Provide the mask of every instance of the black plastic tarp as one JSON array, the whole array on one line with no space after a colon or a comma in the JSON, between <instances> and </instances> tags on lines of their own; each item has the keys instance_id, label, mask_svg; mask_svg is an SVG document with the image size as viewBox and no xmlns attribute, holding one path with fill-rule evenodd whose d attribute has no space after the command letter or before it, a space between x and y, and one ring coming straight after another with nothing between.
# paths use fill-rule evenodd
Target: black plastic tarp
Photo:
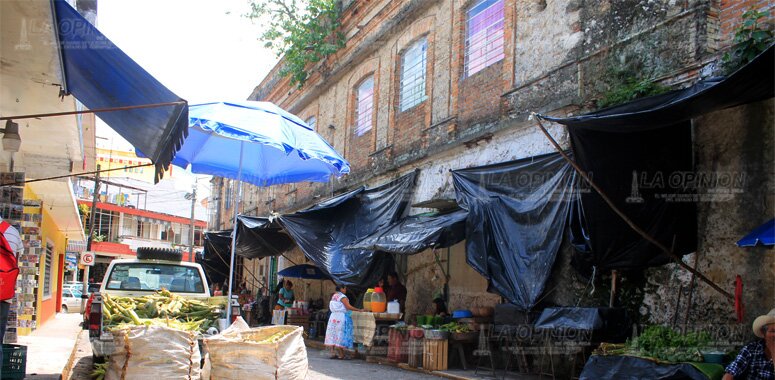
<instances>
[{"instance_id":1,"label":"black plastic tarp","mask_svg":"<svg viewBox=\"0 0 775 380\"><path fill-rule=\"evenodd\" d=\"M254 217L239 215L237 225L238 231L236 245L236 255L250 259L277 256L292 248L294 244L293 240L286 234L281 231L281 226L265 217ZM205 233L205 251L207 257L217 254L228 259L231 251L231 230Z\"/></svg>"},{"instance_id":2,"label":"black plastic tarp","mask_svg":"<svg viewBox=\"0 0 775 380\"><path fill-rule=\"evenodd\" d=\"M693 170L691 125L688 121L660 128L616 133L585 128L568 128L576 162L607 195L615 205L637 225L664 245L680 255L696 251L696 217L695 188L691 183ZM583 273L588 273L592 266L605 270L640 270L646 267L657 266L669 263L672 259L636 232L620 218L595 190L580 191L581 207L581 218L573 218L572 223L581 223L584 237L588 238L589 250L576 250L573 262L575 267Z\"/></svg>"},{"instance_id":3,"label":"black plastic tarp","mask_svg":"<svg viewBox=\"0 0 775 380\"><path fill-rule=\"evenodd\" d=\"M568 126L572 149L580 167L584 169L621 210L638 226L679 255L696 251L696 186L701 177L694 173L690 119L709 112L770 98L775 94L775 49L771 47L752 62L725 78L713 78L701 81L689 88L641 99L622 105L583 115L567 118L541 117ZM632 230L603 200L595 191L581 192L581 208L573 219L574 245L578 250L572 262L582 273L589 274L593 266L605 270L639 270L668 263L671 259Z\"/></svg>"},{"instance_id":4,"label":"black plastic tarp","mask_svg":"<svg viewBox=\"0 0 775 380\"><path fill-rule=\"evenodd\" d=\"M237 255L250 259L271 256L279 256L293 247L294 243L291 237L281 231L282 229L278 222L271 221L269 218L263 217L242 216L241 214L238 218L237 251Z\"/></svg>"},{"instance_id":5,"label":"black plastic tarp","mask_svg":"<svg viewBox=\"0 0 775 380\"><path fill-rule=\"evenodd\" d=\"M346 250L358 249L365 250L372 250L398 254L415 254L430 248L447 248L465 239L465 225L468 212L460 208L451 212L442 214L409 216L386 228L353 243L345 247Z\"/></svg>"},{"instance_id":6,"label":"black plastic tarp","mask_svg":"<svg viewBox=\"0 0 775 380\"><path fill-rule=\"evenodd\" d=\"M488 280L488 290L499 294L512 303L524 310L530 310L535 305L543 290L562 240L572 203L577 200L574 193L576 177L575 173L559 152L510 162L452 171L458 205L469 211L466 227L467 262Z\"/></svg>"},{"instance_id":7,"label":"black plastic tarp","mask_svg":"<svg viewBox=\"0 0 775 380\"><path fill-rule=\"evenodd\" d=\"M210 284L215 283L222 283L228 279L230 254L231 234L231 230L217 231L205 232L204 237L204 249L201 254L197 255L196 260L203 268Z\"/></svg>"},{"instance_id":8,"label":"black plastic tarp","mask_svg":"<svg viewBox=\"0 0 775 380\"><path fill-rule=\"evenodd\" d=\"M588 127L598 131L627 132L637 129L650 129L677 124L709 112L771 98L775 95L775 47L771 47L762 53L750 63L742 67L727 77L719 77L703 80L688 88L637 100L618 106L608 108L595 112L568 118L557 118L542 116L542 118L576 128Z\"/></svg>"},{"instance_id":9,"label":"black plastic tarp","mask_svg":"<svg viewBox=\"0 0 775 380\"><path fill-rule=\"evenodd\" d=\"M661 364L648 360L640 358L627 356L602 356L594 355L589 358L580 376L580 379L597 380L609 379L676 380L681 379L702 380L706 380L709 378L692 365L688 363L668 364Z\"/></svg>"},{"instance_id":10,"label":"black plastic tarp","mask_svg":"<svg viewBox=\"0 0 775 380\"><path fill-rule=\"evenodd\" d=\"M598 308L564 307L545 308L535 323L535 329L561 329L596 330L600 329L604 327L604 322L601 316Z\"/></svg>"},{"instance_id":11,"label":"black plastic tarp","mask_svg":"<svg viewBox=\"0 0 775 380\"><path fill-rule=\"evenodd\" d=\"M320 203L308 209L291 214L280 216L280 222L310 260L338 283L358 288L363 288L373 285L388 271L393 268L392 256L369 250L343 250L345 246L383 229L397 221L403 214L407 207L410 193L414 185L416 173L412 172L387 184L371 189L358 189Z\"/></svg>"}]
</instances>

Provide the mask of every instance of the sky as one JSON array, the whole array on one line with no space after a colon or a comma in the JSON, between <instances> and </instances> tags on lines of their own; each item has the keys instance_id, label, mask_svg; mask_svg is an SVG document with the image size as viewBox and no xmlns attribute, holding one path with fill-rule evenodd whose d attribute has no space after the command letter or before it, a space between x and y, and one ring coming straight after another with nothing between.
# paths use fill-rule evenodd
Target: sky
<instances>
[{"instance_id":1,"label":"sky","mask_svg":"<svg viewBox=\"0 0 775 380\"><path fill-rule=\"evenodd\" d=\"M265 48L259 40L260 26L243 16L250 9L247 0L98 0L97 28L141 66L174 93L192 104L228 100L245 100L271 69L277 61L275 53ZM132 146L102 123L98 122L98 148L129 150ZM178 187L190 189L196 181L199 194L209 194L209 181L197 175L198 181L193 178L180 178Z\"/></svg>"}]
</instances>

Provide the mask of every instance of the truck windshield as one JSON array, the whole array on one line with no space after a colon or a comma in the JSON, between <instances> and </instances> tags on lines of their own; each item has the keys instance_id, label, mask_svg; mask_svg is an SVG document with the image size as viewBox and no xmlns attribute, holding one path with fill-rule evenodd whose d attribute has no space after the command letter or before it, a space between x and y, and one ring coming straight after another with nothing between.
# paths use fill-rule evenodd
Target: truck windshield
<instances>
[{"instance_id":1,"label":"truck windshield","mask_svg":"<svg viewBox=\"0 0 775 380\"><path fill-rule=\"evenodd\" d=\"M122 263L114 265L107 282L106 289L111 290L141 290L156 291L165 288L172 292L187 293L204 293L203 281L197 268L185 266L153 263Z\"/></svg>"}]
</instances>

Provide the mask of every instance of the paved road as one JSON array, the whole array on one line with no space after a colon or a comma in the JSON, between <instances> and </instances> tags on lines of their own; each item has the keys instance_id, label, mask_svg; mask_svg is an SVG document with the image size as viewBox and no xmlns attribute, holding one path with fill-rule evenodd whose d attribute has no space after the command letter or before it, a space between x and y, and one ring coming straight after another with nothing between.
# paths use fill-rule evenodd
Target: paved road
<instances>
[{"instance_id":1,"label":"paved road","mask_svg":"<svg viewBox=\"0 0 775 380\"><path fill-rule=\"evenodd\" d=\"M363 360L350 360L344 361L340 360L328 359L328 352L309 348L307 348L308 357L310 368L309 379L324 380L362 380L367 379L378 380L408 380L431 379L441 379L438 377L409 371L390 366L371 363L368 363Z\"/></svg>"}]
</instances>

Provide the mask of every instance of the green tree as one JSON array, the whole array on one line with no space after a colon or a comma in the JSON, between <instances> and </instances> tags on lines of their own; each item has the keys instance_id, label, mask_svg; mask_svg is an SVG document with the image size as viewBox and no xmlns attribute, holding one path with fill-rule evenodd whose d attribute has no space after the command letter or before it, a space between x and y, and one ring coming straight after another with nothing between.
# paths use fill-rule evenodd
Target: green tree
<instances>
[{"instance_id":1,"label":"green tree","mask_svg":"<svg viewBox=\"0 0 775 380\"><path fill-rule=\"evenodd\" d=\"M260 37L266 47L274 50L278 56L284 56L284 63L279 74L283 76L290 76L291 84L302 88L309 76L307 66L323 60L344 46L345 40L344 34L339 30L340 24L339 18L340 10L336 0L250 0L251 10L247 17L264 25L264 30Z\"/></svg>"}]
</instances>

